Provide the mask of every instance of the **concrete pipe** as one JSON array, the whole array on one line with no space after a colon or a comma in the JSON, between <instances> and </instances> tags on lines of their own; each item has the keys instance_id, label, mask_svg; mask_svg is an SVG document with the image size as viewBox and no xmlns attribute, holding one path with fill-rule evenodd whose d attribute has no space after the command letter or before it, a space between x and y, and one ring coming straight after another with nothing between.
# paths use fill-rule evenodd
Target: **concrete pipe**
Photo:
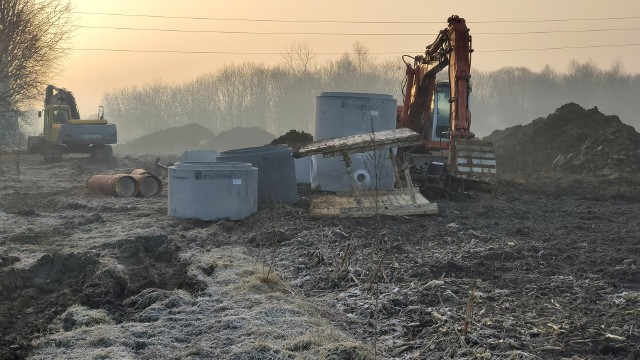
<instances>
[{"instance_id":1,"label":"concrete pipe","mask_svg":"<svg viewBox=\"0 0 640 360\"><path fill-rule=\"evenodd\" d=\"M141 168L137 168L137 169L132 170L130 174L133 175L145 175L150 174L154 175L152 173L146 170Z\"/></svg>"},{"instance_id":2,"label":"concrete pipe","mask_svg":"<svg viewBox=\"0 0 640 360\"><path fill-rule=\"evenodd\" d=\"M138 197L150 197L158 195L162 191L163 187L163 183L158 177L151 173L147 172L146 174L139 174L141 175L134 174L130 175L136 180L139 188Z\"/></svg>"},{"instance_id":3,"label":"concrete pipe","mask_svg":"<svg viewBox=\"0 0 640 360\"><path fill-rule=\"evenodd\" d=\"M136 196L139 191L139 187L138 183L134 177L130 175L118 174L113 175L94 175L87 179L86 186L90 191L120 197L131 197Z\"/></svg>"}]
</instances>

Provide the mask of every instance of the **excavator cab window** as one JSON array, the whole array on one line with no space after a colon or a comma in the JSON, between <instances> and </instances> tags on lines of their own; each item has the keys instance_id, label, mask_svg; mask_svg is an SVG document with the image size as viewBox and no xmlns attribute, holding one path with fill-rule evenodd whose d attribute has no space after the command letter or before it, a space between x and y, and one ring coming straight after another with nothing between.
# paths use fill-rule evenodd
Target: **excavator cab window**
<instances>
[{"instance_id":1,"label":"excavator cab window","mask_svg":"<svg viewBox=\"0 0 640 360\"><path fill-rule=\"evenodd\" d=\"M54 121L57 123L65 123L69 120L68 117L68 112L63 110L54 110Z\"/></svg>"},{"instance_id":2,"label":"excavator cab window","mask_svg":"<svg viewBox=\"0 0 640 360\"><path fill-rule=\"evenodd\" d=\"M432 134L432 139L437 140L449 140L451 107L450 100L450 84L446 83L437 83L434 99L434 124L435 122L434 130L434 134Z\"/></svg>"}]
</instances>

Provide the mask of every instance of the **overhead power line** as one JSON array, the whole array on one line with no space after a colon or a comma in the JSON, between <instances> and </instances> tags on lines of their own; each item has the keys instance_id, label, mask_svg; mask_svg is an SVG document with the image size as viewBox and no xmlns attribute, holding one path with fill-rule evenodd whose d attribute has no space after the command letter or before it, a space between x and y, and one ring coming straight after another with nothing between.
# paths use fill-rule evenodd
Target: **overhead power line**
<instances>
[{"instance_id":1,"label":"overhead power line","mask_svg":"<svg viewBox=\"0 0 640 360\"><path fill-rule=\"evenodd\" d=\"M75 14L132 17L156 18L165 19L180 19L197 20L220 21L235 21L258 22L295 23L336 23L359 24L442 24L444 21L377 21L339 20L310 20L288 19L252 18L227 18L207 17L185 16L174 16L151 14L134 14L101 12L92 12L74 11ZM553 22L576 21L592 21L617 20L640 19L640 16L622 16L618 17L582 18L553 18L547 19L511 20L505 19L481 21L466 21L469 23L479 24L486 23L530 23Z\"/></svg>"},{"instance_id":2,"label":"overhead power line","mask_svg":"<svg viewBox=\"0 0 640 360\"><path fill-rule=\"evenodd\" d=\"M126 49L100 48L76 48L70 50L79 51L94 51L117 52L142 53L166 53L189 54L211 54L234 55L281 55L284 53L278 52L244 52L222 51L199 51L177 50L148 50ZM619 47L640 46L640 43L628 43L626 44L605 44L595 45L573 46L534 48L493 49L487 50L476 50L476 52L482 53L505 52L530 51L547 51L552 50L575 49L614 47ZM312 55L329 55L356 54L352 52L313 52ZM413 53L415 52L369 52L369 54L376 55L393 55Z\"/></svg>"},{"instance_id":3,"label":"overhead power line","mask_svg":"<svg viewBox=\"0 0 640 360\"><path fill-rule=\"evenodd\" d=\"M567 49L577 49L594 48L615 47L619 47L640 46L640 43L629 43L625 44L602 44L598 45L570 46L555 47L533 48L527 48L505 49L479 50L475 50L475 52L485 53L500 52L530 51L560 50Z\"/></svg>"},{"instance_id":4,"label":"overhead power line","mask_svg":"<svg viewBox=\"0 0 640 360\"><path fill-rule=\"evenodd\" d=\"M138 28L128 27L106 26L77 25L76 28L101 29L123 30L134 31L155 31L168 32L191 33L208 33L231 34L269 35L323 35L346 36L435 36L438 34L432 33L357 33L335 32L265 32L243 31L221 30L192 30L164 28ZM635 31L640 30L640 27L632 28L614 28L596 29L574 30L559 30L537 31L515 32L475 32L474 35L517 35L540 34L569 33L603 32L612 31Z\"/></svg>"}]
</instances>

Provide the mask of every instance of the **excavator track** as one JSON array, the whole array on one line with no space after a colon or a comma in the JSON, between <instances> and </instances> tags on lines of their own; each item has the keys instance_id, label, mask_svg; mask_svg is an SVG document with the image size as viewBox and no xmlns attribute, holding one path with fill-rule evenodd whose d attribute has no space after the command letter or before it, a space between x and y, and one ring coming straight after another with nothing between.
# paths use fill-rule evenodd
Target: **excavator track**
<instances>
[{"instance_id":1,"label":"excavator track","mask_svg":"<svg viewBox=\"0 0 640 360\"><path fill-rule=\"evenodd\" d=\"M45 162L50 163L60 162L63 158L62 155L64 152L64 147L58 144L49 142L44 142L42 145L42 154Z\"/></svg>"},{"instance_id":2,"label":"excavator track","mask_svg":"<svg viewBox=\"0 0 640 360\"><path fill-rule=\"evenodd\" d=\"M99 162L108 162L114 160L113 150L110 145L93 145L92 148L90 157L92 161Z\"/></svg>"}]
</instances>

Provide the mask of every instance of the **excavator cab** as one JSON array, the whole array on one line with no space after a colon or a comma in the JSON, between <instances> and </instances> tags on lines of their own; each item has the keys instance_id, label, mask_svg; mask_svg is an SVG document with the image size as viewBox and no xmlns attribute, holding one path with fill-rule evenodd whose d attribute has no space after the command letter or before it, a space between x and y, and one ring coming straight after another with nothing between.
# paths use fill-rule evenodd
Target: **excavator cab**
<instances>
[{"instance_id":1,"label":"excavator cab","mask_svg":"<svg viewBox=\"0 0 640 360\"><path fill-rule=\"evenodd\" d=\"M69 115L68 111L60 109L59 110L55 110L52 112L54 112L53 116L55 123L67 123L67 122L69 119Z\"/></svg>"}]
</instances>

